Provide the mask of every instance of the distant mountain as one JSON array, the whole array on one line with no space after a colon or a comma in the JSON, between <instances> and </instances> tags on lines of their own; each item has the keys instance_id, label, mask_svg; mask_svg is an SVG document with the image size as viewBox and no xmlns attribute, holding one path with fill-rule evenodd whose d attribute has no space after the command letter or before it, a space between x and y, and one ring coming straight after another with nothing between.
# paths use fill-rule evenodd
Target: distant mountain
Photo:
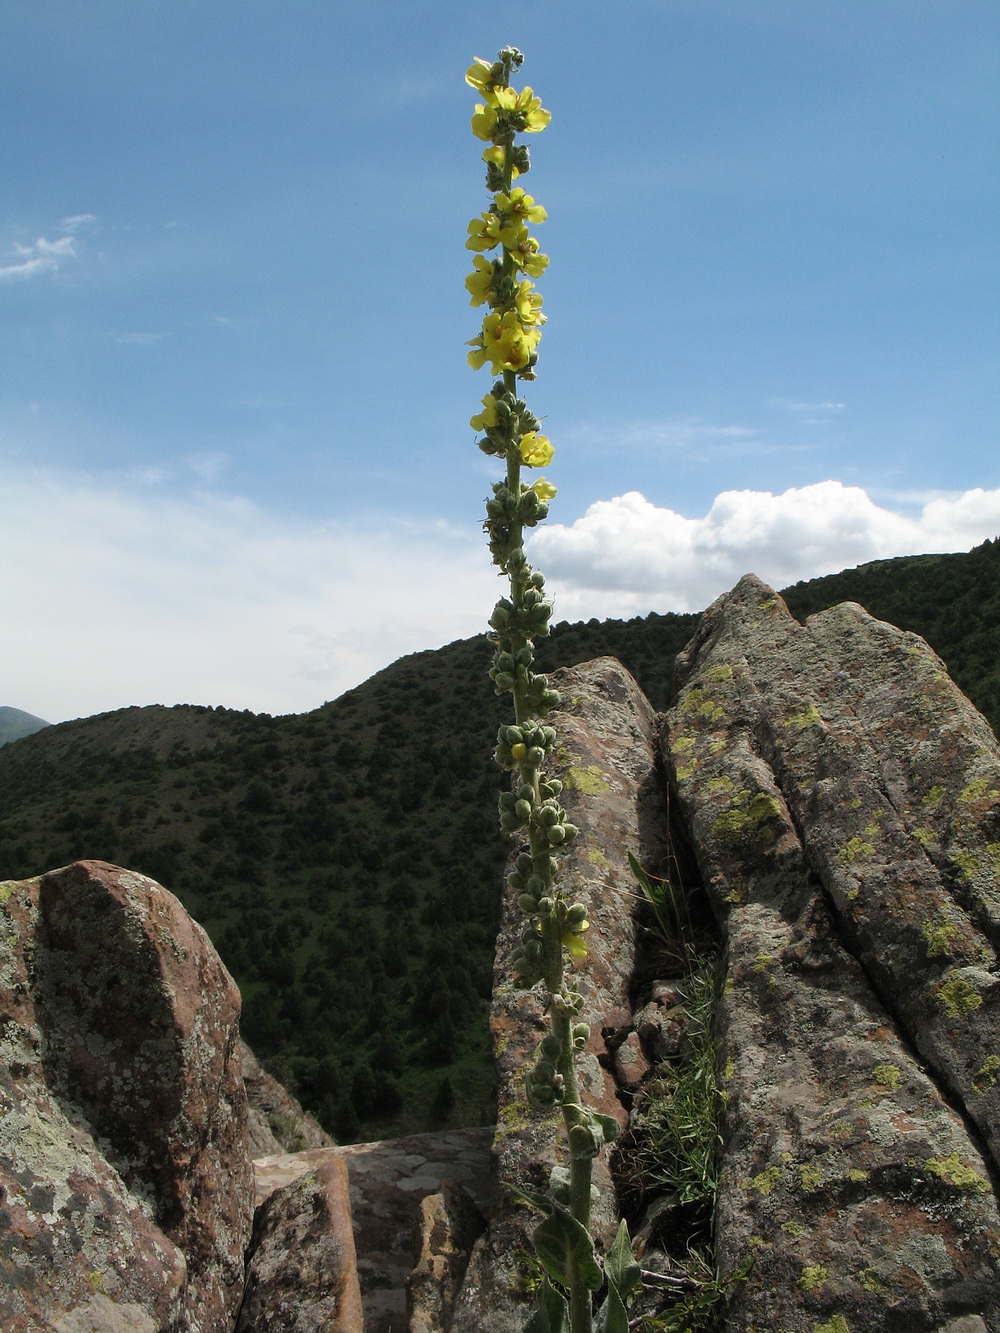
<instances>
[{"instance_id":1,"label":"distant mountain","mask_svg":"<svg viewBox=\"0 0 1000 1333\"><path fill-rule=\"evenodd\" d=\"M0 707L0 746L12 741L27 736L51 725L42 719L21 710L9 707Z\"/></svg>"},{"instance_id":2,"label":"distant mountain","mask_svg":"<svg viewBox=\"0 0 1000 1333\"><path fill-rule=\"evenodd\" d=\"M329 1128L344 1137L389 1137L441 1124L439 1108L455 1095L449 1124L488 1124L493 1111L485 1022L506 845L495 824L501 776L491 757L497 726L509 716L486 676L492 646L482 636L402 658L352 691L310 713L280 717L198 706L131 708L48 727L0 749L0 879L26 877L82 857L108 860L148 873L172 890L208 931L244 994L244 1031L261 1058ZM924 635L995 729L1000 728L1000 547L998 540L963 554L883 560L785 590L788 605L799 618L842 600L859 600L873 615ZM544 669L614 654L631 670L658 710L668 705L675 656L693 634L698 615L651 615L630 620L560 624L539 646Z\"/></svg>"}]
</instances>

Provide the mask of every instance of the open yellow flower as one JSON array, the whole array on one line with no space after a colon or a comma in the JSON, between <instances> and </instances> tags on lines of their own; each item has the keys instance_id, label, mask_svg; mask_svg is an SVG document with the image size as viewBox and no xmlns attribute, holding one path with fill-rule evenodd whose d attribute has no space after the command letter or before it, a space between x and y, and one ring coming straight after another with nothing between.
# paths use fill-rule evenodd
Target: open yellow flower
<instances>
[{"instance_id":1,"label":"open yellow flower","mask_svg":"<svg viewBox=\"0 0 1000 1333\"><path fill-rule=\"evenodd\" d=\"M518 371L527 366L541 336L539 330L522 328L515 311L506 311L502 314L494 312L486 316L481 334L469 343L472 348L467 358L470 366L477 371L489 360L492 374L497 375L505 370Z\"/></svg>"},{"instance_id":2,"label":"open yellow flower","mask_svg":"<svg viewBox=\"0 0 1000 1333\"><path fill-rule=\"evenodd\" d=\"M497 213L485 212L477 219L471 220L468 225L469 236L466 242L466 248L478 251L482 251L493 248L499 244L503 244L505 248L512 250L527 238L526 228L515 220L502 218Z\"/></svg>"},{"instance_id":3,"label":"open yellow flower","mask_svg":"<svg viewBox=\"0 0 1000 1333\"><path fill-rule=\"evenodd\" d=\"M470 425L474 431L481 432L496 426L497 422L497 407L496 400L492 394L487 394L481 399L484 410L470 418Z\"/></svg>"},{"instance_id":4,"label":"open yellow flower","mask_svg":"<svg viewBox=\"0 0 1000 1333\"><path fill-rule=\"evenodd\" d=\"M528 279L524 279L519 283L514 296L514 306L522 325L540 325L546 322L546 316L541 311L543 299L534 288L532 283Z\"/></svg>"},{"instance_id":5,"label":"open yellow flower","mask_svg":"<svg viewBox=\"0 0 1000 1333\"><path fill-rule=\"evenodd\" d=\"M547 466L554 454L554 449L547 437L531 430L521 437L519 444L519 449L522 461L525 465L532 467L540 467Z\"/></svg>"},{"instance_id":6,"label":"open yellow flower","mask_svg":"<svg viewBox=\"0 0 1000 1333\"><path fill-rule=\"evenodd\" d=\"M538 278L543 273L549 262L548 256L539 252L539 243L535 238L528 235L526 228L522 228L522 233L513 245L504 244L511 254L514 264L530 276Z\"/></svg>"},{"instance_id":7,"label":"open yellow flower","mask_svg":"<svg viewBox=\"0 0 1000 1333\"><path fill-rule=\"evenodd\" d=\"M541 107L540 99L534 95L531 87L526 87L519 92L509 88L496 88L494 95L494 103L499 110L519 114L524 120L524 130L533 133L542 131L551 122L551 113Z\"/></svg>"},{"instance_id":8,"label":"open yellow flower","mask_svg":"<svg viewBox=\"0 0 1000 1333\"><path fill-rule=\"evenodd\" d=\"M539 500L546 503L552 500L557 493L557 488L545 479L541 478L533 483L530 489L534 491Z\"/></svg>"},{"instance_id":9,"label":"open yellow flower","mask_svg":"<svg viewBox=\"0 0 1000 1333\"><path fill-rule=\"evenodd\" d=\"M488 100L492 97L493 87L491 76L492 64L482 59L477 57L467 71L465 75L465 82L474 88Z\"/></svg>"},{"instance_id":10,"label":"open yellow flower","mask_svg":"<svg viewBox=\"0 0 1000 1333\"><path fill-rule=\"evenodd\" d=\"M477 307L488 301L494 305L494 297L493 285L495 272L493 263L485 258L480 253L474 256L475 271L467 276L465 285L470 294L470 304Z\"/></svg>"},{"instance_id":11,"label":"open yellow flower","mask_svg":"<svg viewBox=\"0 0 1000 1333\"><path fill-rule=\"evenodd\" d=\"M501 193L497 195L496 200L498 211L504 215L516 217L525 222L540 223L546 220L546 210L540 205L535 204L533 197L527 194L523 188L519 187L511 190L509 195Z\"/></svg>"},{"instance_id":12,"label":"open yellow flower","mask_svg":"<svg viewBox=\"0 0 1000 1333\"><path fill-rule=\"evenodd\" d=\"M497 112L493 106L485 106L477 103L471 121L472 132L477 138L487 141L491 141L496 131L497 125Z\"/></svg>"}]
</instances>

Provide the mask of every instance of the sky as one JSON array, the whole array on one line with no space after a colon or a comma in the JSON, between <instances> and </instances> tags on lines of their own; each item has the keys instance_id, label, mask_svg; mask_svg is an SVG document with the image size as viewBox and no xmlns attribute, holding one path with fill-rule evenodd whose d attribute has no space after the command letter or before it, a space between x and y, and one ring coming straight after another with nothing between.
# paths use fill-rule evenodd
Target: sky
<instances>
[{"instance_id":1,"label":"sky","mask_svg":"<svg viewBox=\"0 0 1000 1333\"><path fill-rule=\"evenodd\" d=\"M526 53L521 75L553 115L549 129L529 138L533 167L524 184L549 213L536 232L551 265L538 283L548 317L528 401L557 451L546 476L560 491L530 550L555 596L557 621L701 609L750 569L777 587L877 558L968 548L1000 533L997 230L1000 14L993 0L516 0L499 7L437 0L86 0L0 0L0 171L0 627L0 701L54 722L130 705L196 703L281 713L311 710L403 655L482 631L500 587L479 526L496 463L478 452L468 423L491 379L466 367L464 343L480 329L464 288L467 221L488 205L464 69L509 42Z\"/></svg>"}]
</instances>

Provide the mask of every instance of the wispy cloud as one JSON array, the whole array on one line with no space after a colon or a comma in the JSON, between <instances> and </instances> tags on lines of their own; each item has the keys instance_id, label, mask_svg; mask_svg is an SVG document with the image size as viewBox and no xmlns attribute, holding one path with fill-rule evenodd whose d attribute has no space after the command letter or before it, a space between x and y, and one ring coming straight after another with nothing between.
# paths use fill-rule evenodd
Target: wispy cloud
<instances>
[{"instance_id":1,"label":"wispy cloud","mask_svg":"<svg viewBox=\"0 0 1000 1333\"><path fill-rule=\"evenodd\" d=\"M663 421L646 421L640 420L605 426L585 423L569 426L563 434L577 446L590 446L602 449L643 449L671 454L702 455L710 453L758 452L769 447L759 436L757 428L740 424L717 424L694 418L677 418Z\"/></svg>"},{"instance_id":2,"label":"wispy cloud","mask_svg":"<svg viewBox=\"0 0 1000 1333\"><path fill-rule=\"evenodd\" d=\"M730 491L719 494L707 514L693 519L654 505L636 491L592 505L573 525L549 525L530 539L532 556L547 573L560 619L641 614L650 611L689 611L701 609L750 570L777 588L871 560L908 554L963 550L1000 532L1000 490L971 490L957 496L932 498L914 518L878 505L861 489L830 480L778 494L758 491Z\"/></svg>"},{"instance_id":3,"label":"wispy cloud","mask_svg":"<svg viewBox=\"0 0 1000 1333\"><path fill-rule=\"evenodd\" d=\"M20 646L4 660L3 701L54 721L133 704L186 702L211 703L275 713L310 709L352 687L399 656L480 632L497 595L497 581L477 527L410 531L393 526L306 525L267 513L243 498L209 492L205 483L222 460L205 455L187 460L198 478L198 493L165 495L157 477L98 481L42 471L0 471L0 619L8 641Z\"/></svg>"},{"instance_id":4,"label":"wispy cloud","mask_svg":"<svg viewBox=\"0 0 1000 1333\"><path fill-rule=\"evenodd\" d=\"M96 223L98 219L96 215L89 213L82 213L69 216L62 219L59 226L63 230L73 234Z\"/></svg>"},{"instance_id":5,"label":"wispy cloud","mask_svg":"<svg viewBox=\"0 0 1000 1333\"><path fill-rule=\"evenodd\" d=\"M74 235L68 234L51 241L44 237L39 237L32 245L12 244L9 253L10 262L0 264L0 281L17 281L31 278L45 273L54 274L61 268L65 261L77 258L76 241ZM79 219L63 219L62 230L73 231L67 224Z\"/></svg>"}]
</instances>

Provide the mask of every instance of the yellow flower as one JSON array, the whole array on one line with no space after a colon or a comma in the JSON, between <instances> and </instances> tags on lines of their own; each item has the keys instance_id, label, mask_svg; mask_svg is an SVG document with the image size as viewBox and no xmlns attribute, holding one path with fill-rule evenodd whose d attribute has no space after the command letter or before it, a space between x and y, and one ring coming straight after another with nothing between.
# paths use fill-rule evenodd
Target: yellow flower
<instances>
[{"instance_id":1,"label":"yellow flower","mask_svg":"<svg viewBox=\"0 0 1000 1333\"><path fill-rule=\"evenodd\" d=\"M521 437L519 448L523 463L531 467L542 467L548 465L554 455L554 449L547 437L539 434L535 431L530 431Z\"/></svg>"},{"instance_id":2,"label":"yellow flower","mask_svg":"<svg viewBox=\"0 0 1000 1333\"><path fill-rule=\"evenodd\" d=\"M467 71L465 77L465 82L489 99L492 94L491 63L477 57Z\"/></svg>"},{"instance_id":3,"label":"yellow flower","mask_svg":"<svg viewBox=\"0 0 1000 1333\"><path fill-rule=\"evenodd\" d=\"M511 751L512 757L519 762L525 758L527 754L527 746L522 743L518 743L512 746Z\"/></svg>"},{"instance_id":4,"label":"yellow flower","mask_svg":"<svg viewBox=\"0 0 1000 1333\"><path fill-rule=\"evenodd\" d=\"M497 127L497 113L493 106L485 106L481 104L477 104L471 120L472 133L478 138L487 141L491 141Z\"/></svg>"},{"instance_id":5,"label":"yellow flower","mask_svg":"<svg viewBox=\"0 0 1000 1333\"><path fill-rule=\"evenodd\" d=\"M587 957L586 944L581 934L567 929L561 934L561 941L573 959L579 961ZM584 921L578 929L581 932L589 928L589 922Z\"/></svg>"},{"instance_id":6,"label":"yellow flower","mask_svg":"<svg viewBox=\"0 0 1000 1333\"><path fill-rule=\"evenodd\" d=\"M551 122L551 113L541 107L540 99L534 95L530 86L518 92L509 87L495 89L492 100L499 110L519 115L524 121L523 129L528 132L540 132Z\"/></svg>"},{"instance_id":7,"label":"yellow flower","mask_svg":"<svg viewBox=\"0 0 1000 1333\"><path fill-rule=\"evenodd\" d=\"M557 493L557 488L542 477L533 483L530 489L534 491L539 500L546 503L554 498Z\"/></svg>"},{"instance_id":8,"label":"yellow flower","mask_svg":"<svg viewBox=\"0 0 1000 1333\"><path fill-rule=\"evenodd\" d=\"M497 407L496 400L492 394L487 394L482 399L484 410L470 418L470 426L477 432L487 430L497 425Z\"/></svg>"},{"instance_id":9,"label":"yellow flower","mask_svg":"<svg viewBox=\"0 0 1000 1333\"><path fill-rule=\"evenodd\" d=\"M532 283L527 279L523 279L516 290L514 296L514 305L522 325L540 325L546 322L546 316L540 312L544 300L535 290Z\"/></svg>"},{"instance_id":10,"label":"yellow flower","mask_svg":"<svg viewBox=\"0 0 1000 1333\"><path fill-rule=\"evenodd\" d=\"M510 195L502 194L497 195L496 200L497 208L501 214L518 217L526 222L539 223L546 221L546 210L540 205L535 204L533 197L527 194L521 187L511 190Z\"/></svg>"},{"instance_id":11,"label":"yellow flower","mask_svg":"<svg viewBox=\"0 0 1000 1333\"><path fill-rule=\"evenodd\" d=\"M535 238L528 236L526 228L521 228L521 232L518 237L515 244L509 244L504 240L505 247L511 253L514 264L530 276L538 278L543 273L549 262L548 256L539 252L539 243Z\"/></svg>"},{"instance_id":12,"label":"yellow flower","mask_svg":"<svg viewBox=\"0 0 1000 1333\"><path fill-rule=\"evenodd\" d=\"M501 220L497 214L491 213L482 213L479 218L473 219L468 224L469 235L465 247L475 251L484 251L500 244Z\"/></svg>"},{"instance_id":13,"label":"yellow flower","mask_svg":"<svg viewBox=\"0 0 1000 1333\"><path fill-rule=\"evenodd\" d=\"M489 360L492 374L496 375L505 370L516 371L527 366L541 335L537 329L521 327L515 311L507 311L502 314L492 313L486 316L481 334L469 343L473 350L468 355L468 364L477 371Z\"/></svg>"},{"instance_id":14,"label":"yellow flower","mask_svg":"<svg viewBox=\"0 0 1000 1333\"><path fill-rule=\"evenodd\" d=\"M465 285L471 296L470 305L477 306L489 301L490 305L494 304L493 298L494 264L480 254L476 254L474 258L475 271L467 276Z\"/></svg>"}]
</instances>

